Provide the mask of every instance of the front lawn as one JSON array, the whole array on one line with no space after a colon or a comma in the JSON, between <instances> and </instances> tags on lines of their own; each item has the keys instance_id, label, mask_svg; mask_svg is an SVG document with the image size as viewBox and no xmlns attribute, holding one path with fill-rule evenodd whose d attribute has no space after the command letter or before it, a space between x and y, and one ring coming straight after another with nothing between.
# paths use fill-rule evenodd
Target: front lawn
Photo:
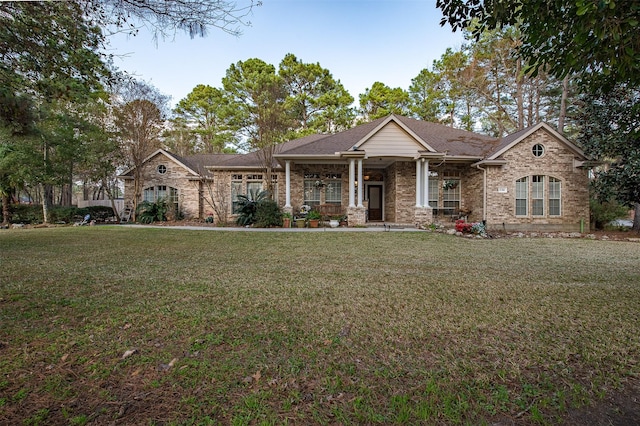
<instances>
[{"instance_id":1,"label":"front lawn","mask_svg":"<svg viewBox=\"0 0 640 426\"><path fill-rule=\"evenodd\" d=\"M640 369L640 243L573 239L520 239L474 240L424 232L353 233L331 232L302 233L198 231L104 226L67 228L7 230L0 231L0 424L365 424L405 424L559 423L572 413L634 390Z\"/></svg>"}]
</instances>

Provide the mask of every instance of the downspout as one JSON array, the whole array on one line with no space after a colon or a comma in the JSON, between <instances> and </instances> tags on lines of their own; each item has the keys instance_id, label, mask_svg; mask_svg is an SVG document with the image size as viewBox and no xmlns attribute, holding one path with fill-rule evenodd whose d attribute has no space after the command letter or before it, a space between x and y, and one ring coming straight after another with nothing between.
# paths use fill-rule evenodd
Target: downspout
<instances>
[{"instance_id":1,"label":"downspout","mask_svg":"<svg viewBox=\"0 0 640 426\"><path fill-rule=\"evenodd\" d=\"M483 223L486 228L487 210L487 171L484 167L483 169L478 163L474 166L478 169L483 171Z\"/></svg>"}]
</instances>

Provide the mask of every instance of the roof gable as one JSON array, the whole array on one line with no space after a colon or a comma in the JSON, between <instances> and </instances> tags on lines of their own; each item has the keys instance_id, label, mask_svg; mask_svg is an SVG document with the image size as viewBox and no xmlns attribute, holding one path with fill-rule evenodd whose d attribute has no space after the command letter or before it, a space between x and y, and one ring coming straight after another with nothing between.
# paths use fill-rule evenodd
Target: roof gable
<instances>
[{"instance_id":1,"label":"roof gable","mask_svg":"<svg viewBox=\"0 0 640 426\"><path fill-rule=\"evenodd\" d=\"M179 166L184 168L189 173L195 176L199 175L197 171L195 171L189 163L182 158L163 149L158 149L145 158L142 162L143 165L159 155L163 155L173 162ZM135 168L135 166L128 169L118 176L127 176L131 174Z\"/></svg>"},{"instance_id":2,"label":"roof gable","mask_svg":"<svg viewBox=\"0 0 640 426\"><path fill-rule=\"evenodd\" d=\"M399 155L414 155L419 151L437 152L430 146L406 124L397 119L395 115L390 115L354 145L358 150L365 149L370 156Z\"/></svg>"},{"instance_id":3,"label":"roof gable","mask_svg":"<svg viewBox=\"0 0 640 426\"><path fill-rule=\"evenodd\" d=\"M546 131L552 135L556 139L568 147L572 151L583 159L587 158L585 154L582 150L544 122L542 122L505 137L501 140L495 151L486 158L489 160L493 160L497 159L509 150L531 135L539 131Z\"/></svg>"}]
</instances>

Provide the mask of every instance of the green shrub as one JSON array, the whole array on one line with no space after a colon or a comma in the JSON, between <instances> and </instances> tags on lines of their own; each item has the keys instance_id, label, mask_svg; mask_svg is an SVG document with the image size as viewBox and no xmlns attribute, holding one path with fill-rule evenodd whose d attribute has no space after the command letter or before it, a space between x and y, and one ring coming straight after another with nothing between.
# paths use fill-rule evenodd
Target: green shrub
<instances>
[{"instance_id":1,"label":"green shrub","mask_svg":"<svg viewBox=\"0 0 640 426\"><path fill-rule=\"evenodd\" d=\"M50 222L54 223L58 222L71 223L82 221L85 215L89 214L92 220L101 222L115 215L112 208L107 206L92 206L84 208L79 208L75 206L52 206L50 210ZM11 223L37 224L43 222L43 216L42 205L36 204L14 204L10 206Z\"/></svg>"},{"instance_id":2,"label":"green shrub","mask_svg":"<svg viewBox=\"0 0 640 426\"><path fill-rule=\"evenodd\" d=\"M258 227L267 227L282 226L283 215L277 203L270 199L261 201L257 206L255 217L255 225Z\"/></svg>"},{"instance_id":3,"label":"green shrub","mask_svg":"<svg viewBox=\"0 0 640 426\"><path fill-rule=\"evenodd\" d=\"M138 222L147 224L151 223L155 221L167 221L167 213L169 209L169 205L165 199L161 198L154 202L145 201L138 206L136 215Z\"/></svg>"},{"instance_id":4,"label":"green shrub","mask_svg":"<svg viewBox=\"0 0 640 426\"><path fill-rule=\"evenodd\" d=\"M596 229L604 229L606 225L610 222L627 216L629 212L628 208L614 200L612 200L601 202L597 199L593 198L590 201L591 221L594 225Z\"/></svg>"},{"instance_id":5,"label":"green shrub","mask_svg":"<svg viewBox=\"0 0 640 426\"><path fill-rule=\"evenodd\" d=\"M12 223L35 224L43 222L43 213L41 205L31 204L12 204L9 209L11 217L10 218L10 222Z\"/></svg>"},{"instance_id":6,"label":"green shrub","mask_svg":"<svg viewBox=\"0 0 640 426\"><path fill-rule=\"evenodd\" d=\"M100 221L104 221L115 216L114 212L112 208L107 206L90 206L86 208L86 209L91 216L91 218Z\"/></svg>"}]
</instances>

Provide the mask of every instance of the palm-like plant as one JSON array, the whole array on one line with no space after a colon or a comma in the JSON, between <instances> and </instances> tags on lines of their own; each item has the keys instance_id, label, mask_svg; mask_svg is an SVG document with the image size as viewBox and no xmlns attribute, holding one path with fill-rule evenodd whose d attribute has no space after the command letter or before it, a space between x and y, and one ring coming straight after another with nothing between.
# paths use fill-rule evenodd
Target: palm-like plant
<instances>
[{"instance_id":1,"label":"palm-like plant","mask_svg":"<svg viewBox=\"0 0 640 426\"><path fill-rule=\"evenodd\" d=\"M248 194L244 195L237 195L238 216L235 222L239 225L244 226L253 225L256 221L256 215L259 205L263 202L269 199L269 192L264 190L250 190Z\"/></svg>"},{"instance_id":2,"label":"palm-like plant","mask_svg":"<svg viewBox=\"0 0 640 426\"><path fill-rule=\"evenodd\" d=\"M168 211L169 206L165 198L161 198L154 202L145 201L138 206L137 213L137 220L142 223L148 224L154 221L166 221L167 217L166 215Z\"/></svg>"}]
</instances>

